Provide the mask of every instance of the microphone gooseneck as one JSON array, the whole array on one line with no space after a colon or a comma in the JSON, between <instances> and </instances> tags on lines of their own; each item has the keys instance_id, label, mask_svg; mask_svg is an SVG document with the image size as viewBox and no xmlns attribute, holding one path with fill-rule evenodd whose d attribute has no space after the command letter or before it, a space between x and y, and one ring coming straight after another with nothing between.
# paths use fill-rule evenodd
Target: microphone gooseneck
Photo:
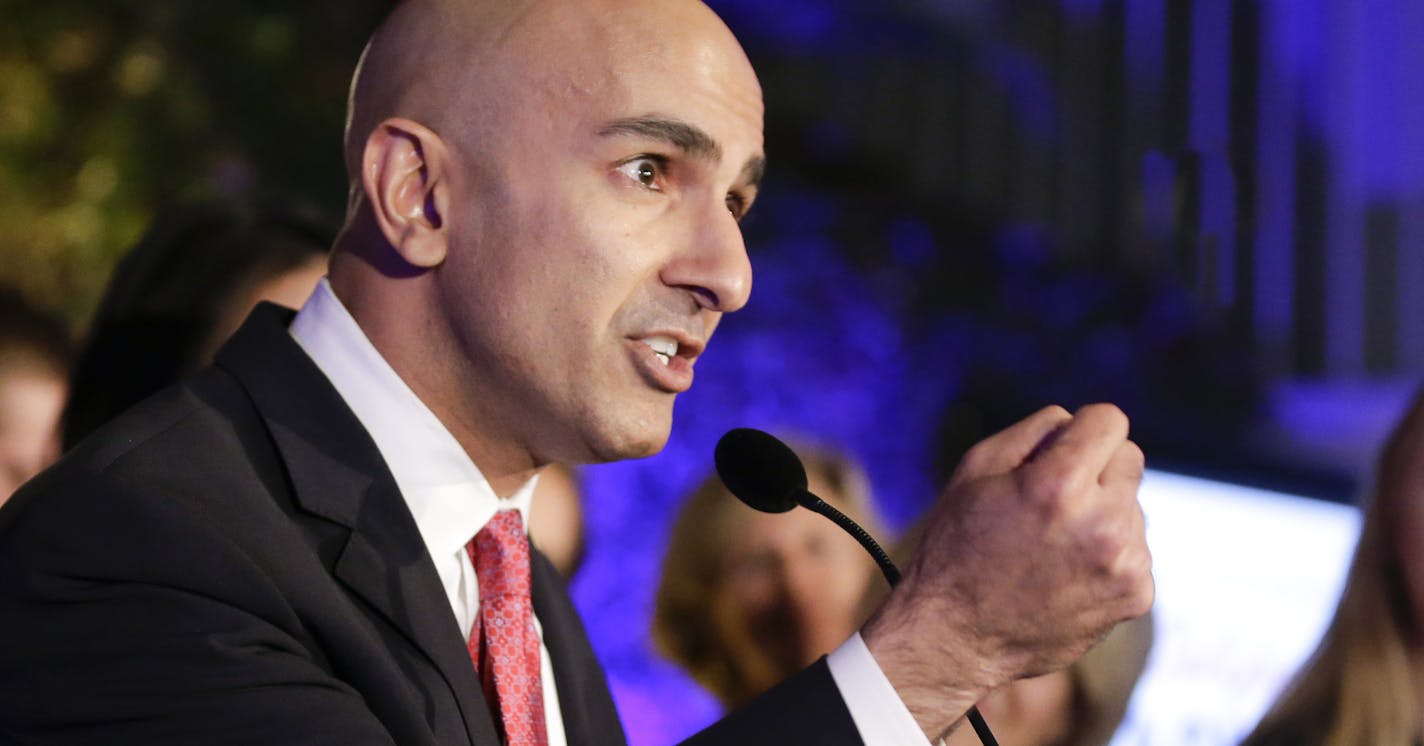
<instances>
[{"instance_id":1,"label":"microphone gooseneck","mask_svg":"<svg viewBox=\"0 0 1424 746\"><path fill-rule=\"evenodd\" d=\"M766 513L785 513L799 504L826 517L846 531L868 551L891 586L897 585L902 575L883 548L860 526L843 513L810 491L804 466L791 448L772 435L752 428L738 428L725 433L714 450L714 462L719 476L730 492L749 507ZM983 746L999 746L976 706L971 706L966 716Z\"/></svg>"},{"instance_id":2,"label":"microphone gooseneck","mask_svg":"<svg viewBox=\"0 0 1424 746\"><path fill-rule=\"evenodd\" d=\"M803 506L826 517L839 526L859 542L873 558L891 587L897 585L901 577L899 570L889 556L867 531L843 513L810 491L803 489L798 496L797 502Z\"/></svg>"}]
</instances>

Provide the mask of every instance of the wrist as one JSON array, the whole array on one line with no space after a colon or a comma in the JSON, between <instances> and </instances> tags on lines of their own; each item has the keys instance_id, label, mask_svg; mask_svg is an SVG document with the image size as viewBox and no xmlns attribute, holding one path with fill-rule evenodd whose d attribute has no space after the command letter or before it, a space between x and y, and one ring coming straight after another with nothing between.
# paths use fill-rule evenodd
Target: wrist
<instances>
[{"instance_id":1,"label":"wrist","mask_svg":"<svg viewBox=\"0 0 1424 746\"><path fill-rule=\"evenodd\" d=\"M944 737L972 706L998 683L992 673L946 621L945 616L928 612L922 604L901 604L893 597L867 621L861 632L866 647L928 739L933 743Z\"/></svg>"}]
</instances>

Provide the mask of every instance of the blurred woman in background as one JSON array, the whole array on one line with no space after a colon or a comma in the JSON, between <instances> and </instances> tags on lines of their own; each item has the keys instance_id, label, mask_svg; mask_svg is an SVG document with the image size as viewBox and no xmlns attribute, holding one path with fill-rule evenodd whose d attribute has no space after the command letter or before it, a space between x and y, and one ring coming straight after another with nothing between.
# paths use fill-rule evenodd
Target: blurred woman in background
<instances>
[{"instance_id":1,"label":"blurred woman in background","mask_svg":"<svg viewBox=\"0 0 1424 746\"><path fill-rule=\"evenodd\" d=\"M1424 649L1424 526L1424 397L1416 399L1381 453L1373 496L1364 509L1362 532L1336 614L1314 654L1246 741L1246 746L1410 746L1424 742Z\"/></svg>"},{"instance_id":2,"label":"blurred woman in background","mask_svg":"<svg viewBox=\"0 0 1424 746\"><path fill-rule=\"evenodd\" d=\"M838 647L860 627L866 617L866 584L878 577L875 563L853 538L822 516L800 509L780 514L766 514L751 509L732 496L715 475L705 480L685 503L673 526L656 601L652 635L660 650L732 710ZM810 490L875 534L880 530L863 470L844 456L811 448L797 448L807 471Z\"/></svg>"},{"instance_id":3,"label":"blurred woman in background","mask_svg":"<svg viewBox=\"0 0 1424 746\"><path fill-rule=\"evenodd\" d=\"M331 232L320 222L295 211L259 210L217 202L175 206L161 213L137 245L120 262L110 280L81 349L70 387L70 399L63 416L63 438L66 449L130 406L209 364L216 352L257 303L264 300L295 308L300 307L325 272Z\"/></svg>"},{"instance_id":4,"label":"blurred woman in background","mask_svg":"<svg viewBox=\"0 0 1424 746\"><path fill-rule=\"evenodd\" d=\"M1145 667L1153 638L1151 615L1120 624L1103 641L1066 669L1035 678L1018 680L990 694L978 703L981 713L1001 743L1017 746L1107 746L1124 718L1132 692ZM946 739L946 746L977 746L980 741L968 724L963 724Z\"/></svg>"}]
</instances>

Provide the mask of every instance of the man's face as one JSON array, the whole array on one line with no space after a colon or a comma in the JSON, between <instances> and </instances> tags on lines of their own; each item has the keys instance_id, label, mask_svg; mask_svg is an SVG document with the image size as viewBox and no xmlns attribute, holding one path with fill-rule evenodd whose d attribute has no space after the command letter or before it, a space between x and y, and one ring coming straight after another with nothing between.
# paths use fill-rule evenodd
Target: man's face
<instances>
[{"instance_id":1,"label":"man's face","mask_svg":"<svg viewBox=\"0 0 1424 746\"><path fill-rule=\"evenodd\" d=\"M481 127L443 136L452 142L457 166L450 177L449 256L437 271L441 306L471 373L465 412L478 412L486 432L501 432L539 459L569 462L644 456L659 450L669 434L674 397L692 384L693 366L723 314L745 305L752 275L737 221L753 201L762 163L762 105L759 86L739 47L705 8L697 4L674 11L638 15L618 24L572 20L542 24L531 44L530 69L512 71L491 88L507 93L503 102L475 104Z\"/></svg>"}]
</instances>

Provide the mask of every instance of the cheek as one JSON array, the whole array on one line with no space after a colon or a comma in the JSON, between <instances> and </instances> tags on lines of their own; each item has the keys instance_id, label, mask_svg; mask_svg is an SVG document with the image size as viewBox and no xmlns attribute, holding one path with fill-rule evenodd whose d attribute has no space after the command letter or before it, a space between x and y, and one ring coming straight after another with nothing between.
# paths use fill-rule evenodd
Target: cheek
<instances>
[{"instance_id":1,"label":"cheek","mask_svg":"<svg viewBox=\"0 0 1424 746\"><path fill-rule=\"evenodd\" d=\"M830 554L826 559L829 587L845 605L857 606L869 583L876 572L876 567L874 562L860 545L848 536L841 535L834 538L835 543Z\"/></svg>"},{"instance_id":2,"label":"cheek","mask_svg":"<svg viewBox=\"0 0 1424 746\"><path fill-rule=\"evenodd\" d=\"M615 190L591 169L570 170L566 166L550 172L559 178L542 179L538 187L523 183L508 188L505 200L479 215L483 224L470 226L470 231L494 237L480 261L489 277L481 284L512 283L514 288L489 288L506 303L538 319L529 332L560 335L566 347L580 347L591 335L660 319L657 289L661 258L675 242L654 210L617 198Z\"/></svg>"}]
</instances>

